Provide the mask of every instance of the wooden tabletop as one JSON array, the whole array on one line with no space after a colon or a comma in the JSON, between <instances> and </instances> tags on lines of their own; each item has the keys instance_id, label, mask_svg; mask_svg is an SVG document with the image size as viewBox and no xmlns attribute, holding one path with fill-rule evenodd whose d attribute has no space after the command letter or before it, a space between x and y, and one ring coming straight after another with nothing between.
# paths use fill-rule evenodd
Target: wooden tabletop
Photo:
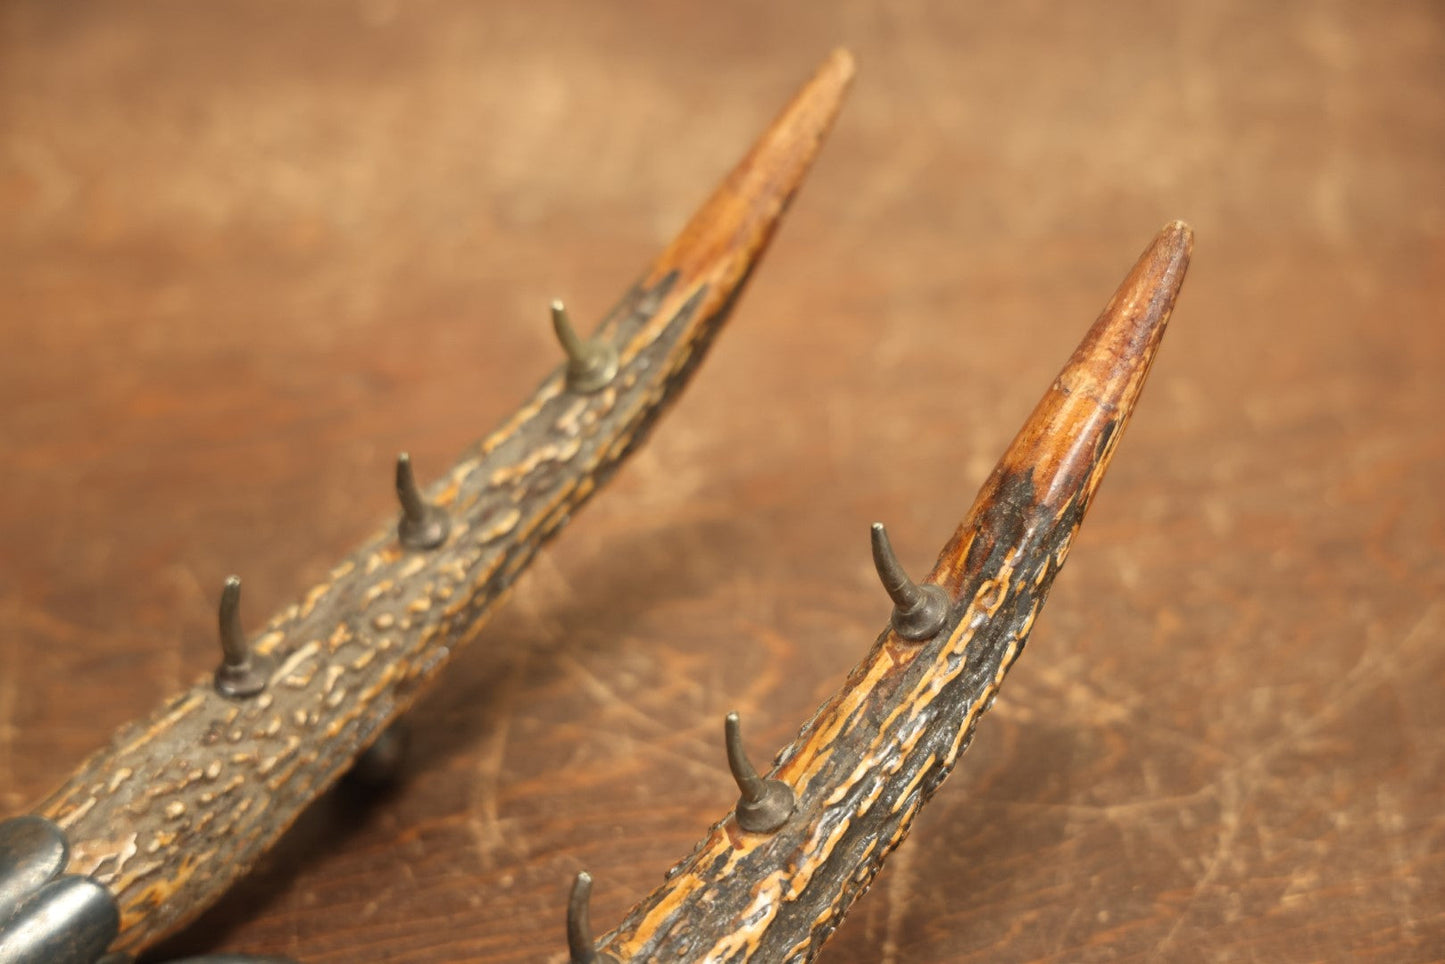
<instances>
[{"instance_id":1,"label":"wooden tabletop","mask_svg":"<svg viewBox=\"0 0 1445 964\"><path fill-rule=\"evenodd\" d=\"M0 15L0 516L0 815L24 811L110 735L215 664L214 607L225 575L244 575L249 623L290 602L392 511L391 460L404 448L428 478L514 407L557 361L545 306L558 295L588 324L618 297L830 47L855 49L860 71L836 132L697 383L618 478L539 559L503 612L413 715L408 778L389 795L332 794L250 880L167 950L235 949L290 954L305 964L451 964L565 960L562 913L573 874L594 874L593 921L607 929L733 804L720 721L736 708L756 759L784 744L866 650L890 611L870 566L868 524L883 520L908 567L926 569L1012 434L1160 223L1182 217L1197 231L1192 271L1143 402L1029 646L961 764L825 952L827 962L1444 960L1445 947L1445 13L1430 0L1383 5L885 3L583 3L61 4L11 0Z\"/></svg>"}]
</instances>

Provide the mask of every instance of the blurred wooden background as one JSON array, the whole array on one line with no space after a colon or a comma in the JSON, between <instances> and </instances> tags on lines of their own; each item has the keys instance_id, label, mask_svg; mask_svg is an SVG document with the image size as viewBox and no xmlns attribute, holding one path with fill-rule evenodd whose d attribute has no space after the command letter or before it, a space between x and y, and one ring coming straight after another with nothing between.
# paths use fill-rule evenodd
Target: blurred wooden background
<instances>
[{"instance_id":1,"label":"blurred wooden background","mask_svg":"<svg viewBox=\"0 0 1445 964\"><path fill-rule=\"evenodd\" d=\"M391 509L390 460L405 447L428 476L501 419L557 361L544 306L563 295L580 320L599 318L832 45L852 46L861 71L837 131L707 367L648 447L538 561L507 608L416 714L410 779L389 797L327 799L247 885L171 948L281 951L309 964L562 961L564 894L577 869L595 874L594 921L609 927L733 802L719 737L723 713L740 709L756 757L782 744L866 649L889 610L869 565L867 524L882 519L911 568L931 561L994 459L1157 226L1181 216L1198 231L1193 270L1143 404L1028 649L955 774L829 947L827 962L1445 960L1445 9L1437 3L767 3L78 3L0 2L0 783L0 813L22 811L126 721L214 665L214 604L224 575L243 574L250 623L291 601Z\"/></svg>"}]
</instances>

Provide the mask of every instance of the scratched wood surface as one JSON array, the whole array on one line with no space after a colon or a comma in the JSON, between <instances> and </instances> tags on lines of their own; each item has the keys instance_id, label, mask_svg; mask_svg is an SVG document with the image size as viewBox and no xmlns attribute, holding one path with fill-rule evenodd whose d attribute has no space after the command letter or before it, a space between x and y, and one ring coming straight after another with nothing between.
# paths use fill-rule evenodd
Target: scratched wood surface
<instances>
[{"instance_id":1,"label":"scratched wood surface","mask_svg":"<svg viewBox=\"0 0 1445 964\"><path fill-rule=\"evenodd\" d=\"M1033 637L968 753L823 956L831 962L1445 959L1445 313L1445 16L1435 3L1154 5L786 4L387 3L99 5L10 1L0 6L0 516L0 810L35 803L110 735L214 663L214 586L239 571L253 622L290 602L391 512L390 461L399 448L441 466L512 410L556 362L545 307L555 295L592 320L612 303L823 53L840 42L858 51L859 77L834 136L706 370L636 461L540 559L490 628L418 708L409 779L390 795L329 797L244 887L172 947L288 952L308 964L560 961L563 903L573 873L594 873L593 919L610 923L649 890L734 798L718 738L721 716L737 708L756 759L783 745L865 651L889 611L870 568L867 524L884 520L906 565L923 569L1050 378L1157 225L1185 217L1198 233L1190 278L1139 411Z\"/></svg>"}]
</instances>

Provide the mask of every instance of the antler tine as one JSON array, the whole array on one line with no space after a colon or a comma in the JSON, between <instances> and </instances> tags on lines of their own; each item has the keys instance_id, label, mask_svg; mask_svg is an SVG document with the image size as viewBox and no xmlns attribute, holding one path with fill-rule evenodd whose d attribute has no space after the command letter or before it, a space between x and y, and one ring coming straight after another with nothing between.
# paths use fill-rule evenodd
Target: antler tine
<instances>
[{"instance_id":1,"label":"antler tine","mask_svg":"<svg viewBox=\"0 0 1445 964\"><path fill-rule=\"evenodd\" d=\"M406 456L398 460L396 478L402 518L387 525L295 603L268 621L251 646L239 627L239 583L222 594L224 664L213 676L170 701L80 767L38 810L66 828L84 869L113 893L122 915L116 951L136 954L194 918L252 866L315 797L342 776L475 632L540 548L614 473L682 390L726 321L828 132L852 73L851 60L839 53L763 136L588 339L579 338L560 304L552 317L569 358L499 430L469 451L446 475L435 506L426 504ZM169 766L178 758L199 778L179 780ZM148 847L146 860L130 860L133 846ZM286 674L268 688L270 667Z\"/></svg>"},{"instance_id":2,"label":"antler tine","mask_svg":"<svg viewBox=\"0 0 1445 964\"><path fill-rule=\"evenodd\" d=\"M726 817L617 928L607 945L628 960L812 960L895 846L904 839L916 813L949 774L1027 638L1139 396L1187 268L1193 236L1185 224L1173 221L1149 246L1001 459L923 585L914 584L896 562L881 525L874 528L874 557L896 607L890 626L845 683L780 755L774 777L792 793L797 809L768 837L738 834ZM944 618L919 627L917 639L899 630L930 588L942 595Z\"/></svg>"}]
</instances>

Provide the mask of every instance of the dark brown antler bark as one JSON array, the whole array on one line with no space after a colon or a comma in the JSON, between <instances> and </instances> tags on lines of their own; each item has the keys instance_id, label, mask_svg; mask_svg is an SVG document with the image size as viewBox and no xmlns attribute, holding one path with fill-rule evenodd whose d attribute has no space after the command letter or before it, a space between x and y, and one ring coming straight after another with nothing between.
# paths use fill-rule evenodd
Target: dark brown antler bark
<instances>
[{"instance_id":1,"label":"dark brown antler bark","mask_svg":"<svg viewBox=\"0 0 1445 964\"><path fill-rule=\"evenodd\" d=\"M477 628L537 550L610 476L685 383L723 322L821 144L852 77L851 57L836 51L589 341L576 336L559 305L553 318L570 358L505 425L471 451L425 494L416 489L409 463L398 465L397 485L405 511L400 526L391 523L249 641L235 620L239 586L228 586L222 632L226 647L223 668L166 704L150 719L125 728L37 809L63 827L72 844L71 872L91 875L113 891L123 912L118 949L134 951L148 946L206 908L273 843L308 803L335 781Z\"/></svg>"},{"instance_id":2,"label":"dark brown antler bark","mask_svg":"<svg viewBox=\"0 0 1445 964\"><path fill-rule=\"evenodd\" d=\"M627 961L811 961L909 829L915 815L948 775L1023 646L1140 394L1188 264L1193 235L1178 221L1165 227L1142 256L1000 461L922 587L909 586L879 530L875 532L875 552L900 609L868 654L779 757L771 777L791 788L796 804L777 830L750 833L731 812L601 944L607 953ZM925 610L931 586L944 590L946 602L933 622Z\"/></svg>"}]
</instances>

